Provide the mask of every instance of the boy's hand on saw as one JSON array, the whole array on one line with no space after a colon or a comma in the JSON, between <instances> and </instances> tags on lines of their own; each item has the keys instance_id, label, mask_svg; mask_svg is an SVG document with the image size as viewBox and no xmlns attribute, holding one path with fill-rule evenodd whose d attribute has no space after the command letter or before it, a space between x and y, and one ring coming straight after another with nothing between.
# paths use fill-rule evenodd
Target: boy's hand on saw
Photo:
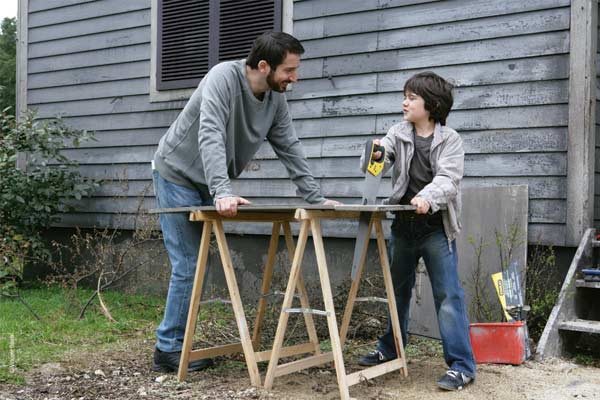
<instances>
[{"instance_id":1,"label":"boy's hand on saw","mask_svg":"<svg viewBox=\"0 0 600 400\"><path fill-rule=\"evenodd\" d=\"M375 153L374 151L372 158L374 161L378 161L382 156L382 152L380 151L376 151ZM381 143L379 139L374 139L373 141L374 145L379 146L381 145Z\"/></svg>"}]
</instances>

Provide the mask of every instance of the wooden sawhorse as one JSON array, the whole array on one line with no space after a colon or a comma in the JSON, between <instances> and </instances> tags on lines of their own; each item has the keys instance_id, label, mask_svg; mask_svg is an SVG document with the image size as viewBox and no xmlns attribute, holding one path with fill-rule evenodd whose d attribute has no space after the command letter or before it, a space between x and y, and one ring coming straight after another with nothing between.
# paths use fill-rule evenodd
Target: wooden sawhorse
<instances>
[{"instance_id":1,"label":"wooden sawhorse","mask_svg":"<svg viewBox=\"0 0 600 400\"><path fill-rule=\"evenodd\" d=\"M402 376L407 376L407 369L396 306L383 229L381 221L385 216L385 212L373 212L369 226L369 234L366 238L367 244L370 238L370 232L375 228L379 255L382 269L393 331L398 358L351 374L346 374L342 350L347 334L353 308L359 288L359 284L366 257L368 246L364 246L358 272L352 283L344 314L340 331L338 329L322 235L321 219L357 219L361 216L359 211L338 211L297 209L295 217L302 223L291 270L265 380L265 388L271 389L275 377L284 375L333 361L334 362L341 399L350 400L349 387L365 379L370 379L395 370L401 370ZM278 366L279 358L284 356L282 346L294 293L301 278L301 266L309 231L312 235L320 279L332 350L327 353L319 354ZM363 209L368 212L368 206Z\"/></svg>"},{"instance_id":2,"label":"wooden sawhorse","mask_svg":"<svg viewBox=\"0 0 600 400\"><path fill-rule=\"evenodd\" d=\"M260 346L261 329L265 314L272 278L280 232L282 228L291 260L295 253L294 243L289 222L294 221L295 207L285 207L273 208L273 212L263 212L251 211L258 208L265 211L266 207L250 207L241 207L235 217L223 217L216 212L214 207L198 207L190 212L190 220L204 223L185 334L177 380L182 381L187 377L188 362L212 357L243 352L249 373L251 384L258 387L261 383L257 362L270 360L271 351L254 351ZM223 221L246 222L267 222L273 224L259 303L252 338L250 335L223 226ZM192 350L192 347L208 257L211 233L214 229L219 252L240 336L240 343L224 345L203 349ZM286 356L309 353L320 354L319 342L312 315L305 313L305 321L310 342L284 348L279 347L279 355ZM297 274L294 283L298 292L303 309L309 309L308 295L302 278ZM292 290L292 298L295 290Z\"/></svg>"}]
</instances>

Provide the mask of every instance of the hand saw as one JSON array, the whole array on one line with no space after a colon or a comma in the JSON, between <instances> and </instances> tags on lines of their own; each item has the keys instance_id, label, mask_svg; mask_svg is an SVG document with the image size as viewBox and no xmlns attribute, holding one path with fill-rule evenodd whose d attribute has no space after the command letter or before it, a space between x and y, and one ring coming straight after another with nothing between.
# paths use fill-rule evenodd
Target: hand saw
<instances>
[{"instance_id":1,"label":"hand saw","mask_svg":"<svg viewBox=\"0 0 600 400\"><path fill-rule=\"evenodd\" d=\"M385 156L385 148L374 143L372 139L369 139L366 144L364 161L362 167L365 172L365 179L363 188L362 205L375 204L377 195L383 172ZM369 223L373 212L360 212L359 225L353 260L351 276L353 281L355 279L363 253L366 249L368 243L366 238L369 234ZM381 152L381 157L377 160L373 160L373 156L377 151Z\"/></svg>"}]
</instances>

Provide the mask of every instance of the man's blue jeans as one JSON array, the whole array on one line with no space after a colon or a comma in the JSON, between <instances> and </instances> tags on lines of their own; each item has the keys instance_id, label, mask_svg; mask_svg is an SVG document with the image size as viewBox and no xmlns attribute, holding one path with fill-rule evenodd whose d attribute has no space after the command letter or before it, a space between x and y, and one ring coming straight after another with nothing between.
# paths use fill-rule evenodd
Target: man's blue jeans
<instances>
[{"instance_id":1,"label":"man's blue jeans","mask_svg":"<svg viewBox=\"0 0 600 400\"><path fill-rule=\"evenodd\" d=\"M163 352L181 352L186 325L202 230L202 223L190 222L188 213L162 213L159 218L165 245L172 268L165 310L164 317L157 330L157 340L156 347ZM161 177L157 170L153 170L153 177L154 188L158 208L169 208L191 206L213 205L213 201L208 192L190 189L170 182Z\"/></svg>"},{"instance_id":2,"label":"man's blue jeans","mask_svg":"<svg viewBox=\"0 0 600 400\"><path fill-rule=\"evenodd\" d=\"M442 341L445 361L449 368L474 378L476 369L469 336L469 323L464 300L464 292L460 283L458 274L456 245L454 241L449 243L441 225L430 225L424 221L401 222L396 220L392 226L392 235L389 244L390 267L394 288L403 342L406 346L410 302L415 281L416 269L419 258L423 257L431 283ZM396 353L390 321L388 314L388 325L385 333L379 338L378 349L387 358L396 358Z\"/></svg>"}]
</instances>

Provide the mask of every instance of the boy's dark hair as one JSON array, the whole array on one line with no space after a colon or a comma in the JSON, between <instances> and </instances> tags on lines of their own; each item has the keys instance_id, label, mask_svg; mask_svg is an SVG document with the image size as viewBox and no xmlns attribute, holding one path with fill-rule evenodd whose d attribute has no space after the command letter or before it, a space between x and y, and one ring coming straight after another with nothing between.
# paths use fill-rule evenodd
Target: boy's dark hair
<instances>
[{"instance_id":1,"label":"boy's dark hair","mask_svg":"<svg viewBox=\"0 0 600 400\"><path fill-rule=\"evenodd\" d=\"M264 60L268 63L272 70L275 70L283 61L288 53L302 55L305 50L299 41L293 36L283 32L271 32L263 33L255 39L253 46L246 60L246 64L253 69L257 69L260 60Z\"/></svg>"},{"instance_id":2,"label":"boy's dark hair","mask_svg":"<svg viewBox=\"0 0 600 400\"><path fill-rule=\"evenodd\" d=\"M412 92L424 98L425 108L430 114L430 118L442 125L446 125L446 120L453 104L453 99L452 90L454 86L438 75L432 72L427 71L415 75L408 79L404 86L404 94L408 91Z\"/></svg>"}]
</instances>

